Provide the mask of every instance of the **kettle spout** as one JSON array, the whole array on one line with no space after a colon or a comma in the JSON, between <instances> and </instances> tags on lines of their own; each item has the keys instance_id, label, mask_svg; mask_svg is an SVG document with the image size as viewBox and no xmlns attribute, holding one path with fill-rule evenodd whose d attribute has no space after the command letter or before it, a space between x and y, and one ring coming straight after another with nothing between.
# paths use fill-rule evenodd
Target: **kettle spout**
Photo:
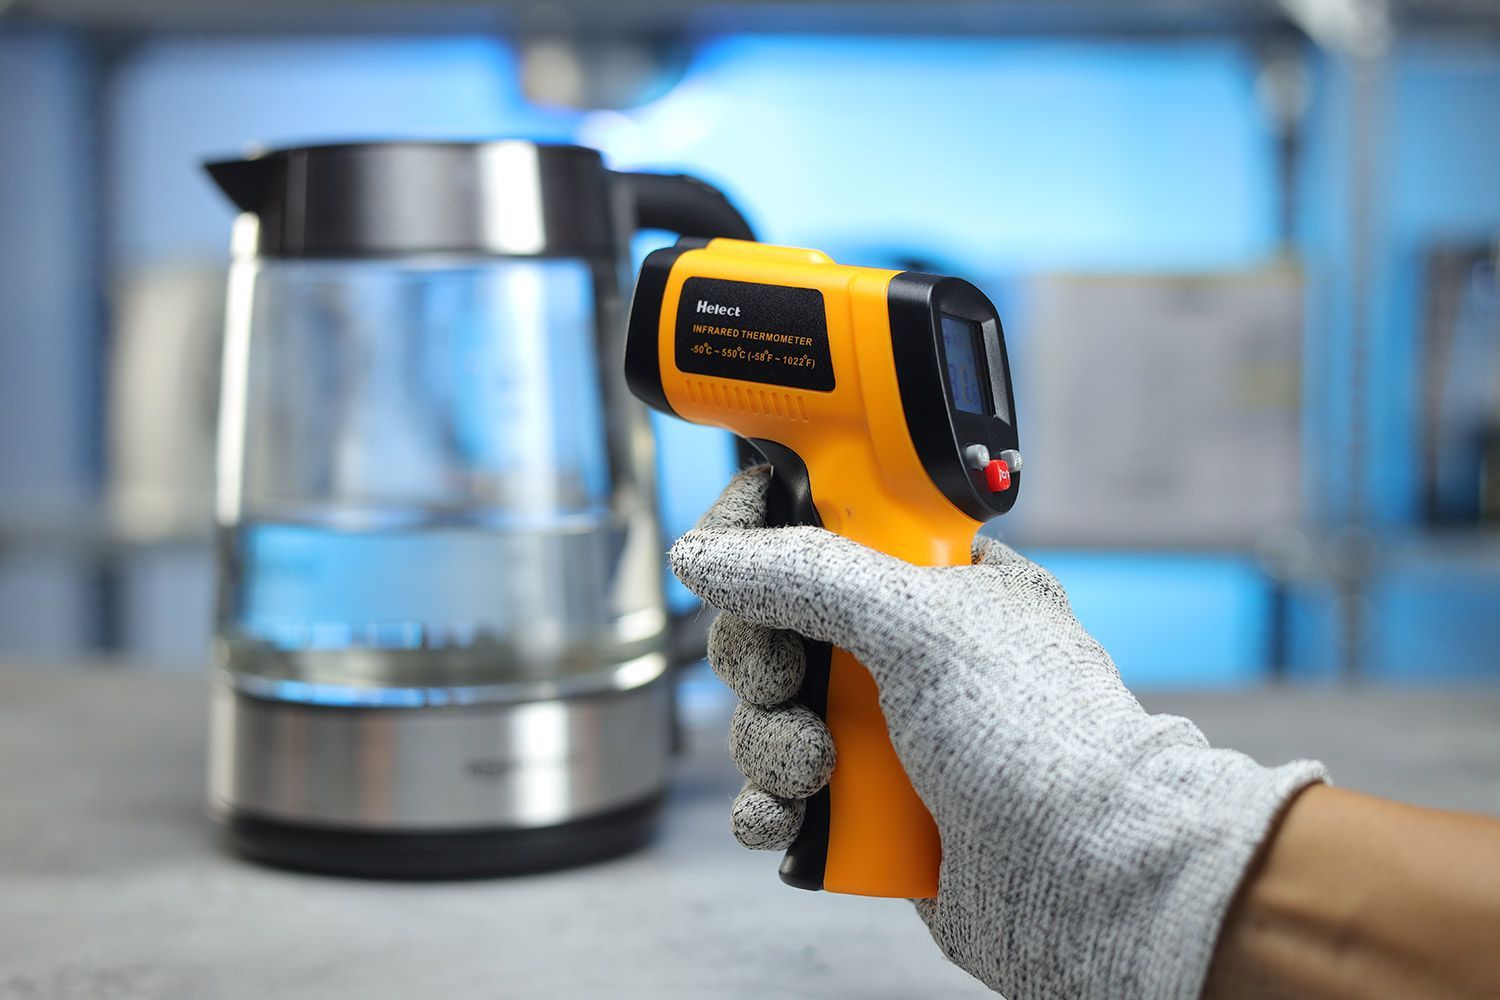
<instances>
[{"instance_id":1,"label":"kettle spout","mask_svg":"<svg viewBox=\"0 0 1500 1000\"><path fill-rule=\"evenodd\" d=\"M271 171L267 162L261 159L240 159L205 163L204 168L221 190L241 211L259 214L266 205Z\"/></svg>"}]
</instances>

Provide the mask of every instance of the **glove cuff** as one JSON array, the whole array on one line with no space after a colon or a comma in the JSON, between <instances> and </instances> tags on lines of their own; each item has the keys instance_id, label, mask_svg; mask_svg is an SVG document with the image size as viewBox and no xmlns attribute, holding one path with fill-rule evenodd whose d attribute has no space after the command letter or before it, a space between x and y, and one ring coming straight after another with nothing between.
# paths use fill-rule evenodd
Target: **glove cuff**
<instances>
[{"instance_id":1,"label":"glove cuff","mask_svg":"<svg viewBox=\"0 0 1500 1000\"><path fill-rule=\"evenodd\" d=\"M1215 952L1222 924L1252 862L1294 797L1307 786L1329 780L1325 767L1317 761L1300 760L1275 768L1265 768L1244 755L1228 750L1209 750L1192 783L1211 794L1196 796L1197 821L1183 825L1155 851L1167 882L1154 903L1150 917L1132 937L1135 954L1129 961L1131 973L1116 986L1133 979L1138 988L1127 990L1134 995L1189 1000L1200 996Z\"/></svg>"}]
</instances>

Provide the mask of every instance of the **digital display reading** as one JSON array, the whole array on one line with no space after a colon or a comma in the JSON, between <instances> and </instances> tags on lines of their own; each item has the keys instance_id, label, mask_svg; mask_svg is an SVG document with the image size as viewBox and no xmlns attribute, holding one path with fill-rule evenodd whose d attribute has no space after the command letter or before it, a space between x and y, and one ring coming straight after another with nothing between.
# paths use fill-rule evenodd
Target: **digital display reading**
<instances>
[{"instance_id":1,"label":"digital display reading","mask_svg":"<svg viewBox=\"0 0 1500 1000\"><path fill-rule=\"evenodd\" d=\"M988 368L984 363L980 338L981 333L979 324L944 314L940 317L946 360L946 364L953 406L957 409L976 414L989 414L990 410L985 387L989 380Z\"/></svg>"}]
</instances>

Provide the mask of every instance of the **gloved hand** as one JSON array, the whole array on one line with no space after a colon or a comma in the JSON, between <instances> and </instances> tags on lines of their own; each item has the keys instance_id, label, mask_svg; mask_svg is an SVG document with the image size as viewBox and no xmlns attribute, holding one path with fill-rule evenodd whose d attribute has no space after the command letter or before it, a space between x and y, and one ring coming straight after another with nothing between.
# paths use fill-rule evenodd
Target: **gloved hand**
<instances>
[{"instance_id":1,"label":"gloved hand","mask_svg":"<svg viewBox=\"0 0 1500 1000\"><path fill-rule=\"evenodd\" d=\"M1008 998L1192 998L1200 993L1223 918L1249 862L1282 808L1300 788L1326 778L1322 765L1305 760L1270 769L1233 750L1213 749L1188 719L1146 713L1125 687L1106 651L1079 625L1053 576L995 540L976 542L973 567L916 567L814 527L764 528L767 469L736 476L712 510L670 550L672 569L688 588L723 612L711 628L709 661L741 700L731 727L731 753L748 782L733 805L733 833L747 848L784 849L798 832L805 799L825 784L835 764L834 746L819 717L793 701L804 666L799 634L849 650L874 676L895 750L941 832L940 895L915 905L937 943L951 960Z\"/></svg>"}]
</instances>

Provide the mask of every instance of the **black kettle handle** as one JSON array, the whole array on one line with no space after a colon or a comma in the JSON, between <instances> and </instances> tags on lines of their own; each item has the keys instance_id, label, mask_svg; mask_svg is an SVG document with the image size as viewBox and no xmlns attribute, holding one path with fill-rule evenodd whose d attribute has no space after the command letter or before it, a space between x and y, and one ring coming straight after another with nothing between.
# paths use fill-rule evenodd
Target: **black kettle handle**
<instances>
[{"instance_id":1,"label":"black kettle handle","mask_svg":"<svg viewBox=\"0 0 1500 1000\"><path fill-rule=\"evenodd\" d=\"M708 183L686 174L619 173L618 177L625 186L635 211L636 228L666 230L683 236L707 238L723 237L753 241L755 236L747 220L723 193Z\"/></svg>"},{"instance_id":2,"label":"black kettle handle","mask_svg":"<svg viewBox=\"0 0 1500 1000\"><path fill-rule=\"evenodd\" d=\"M756 239L750 224L724 193L698 178L681 174L622 173L616 175L633 207L635 228L665 230L685 237L706 238L722 237L746 240ZM695 608L672 616L668 653L673 666L684 666L702 659L706 649L706 631L712 617ZM737 438L738 453L743 463L748 445Z\"/></svg>"}]
</instances>

